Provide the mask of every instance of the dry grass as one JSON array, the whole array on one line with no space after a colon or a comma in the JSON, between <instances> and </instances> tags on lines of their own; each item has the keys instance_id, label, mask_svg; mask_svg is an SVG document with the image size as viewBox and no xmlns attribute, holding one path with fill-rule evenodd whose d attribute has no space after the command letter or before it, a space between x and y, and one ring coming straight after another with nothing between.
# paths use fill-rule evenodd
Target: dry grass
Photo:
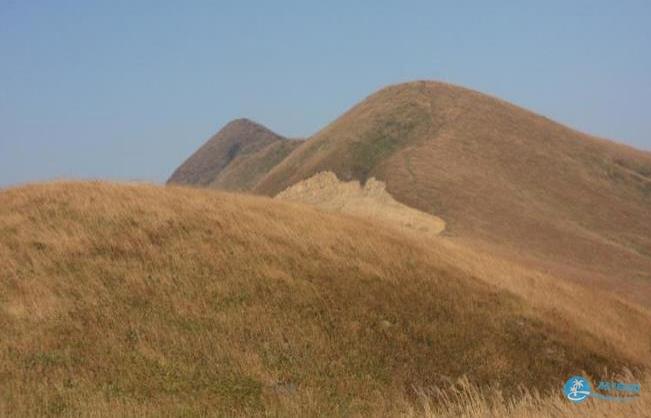
<instances>
[{"instance_id":1,"label":"dry grass","mask_svg":"<svg viewBox=\"0 0 651 418\"><path fill-rule=\"evenodd\" d=\"M598 296L585 298L585 304L555 312L553 303L531 304L536 295L515 284L520 270L476 258L460 269L456 257L467 258L460 248L405 235L373 221L324 213L304 206L262 198L180 188L98 183L64 183L32 186L0 191L0 414L9 415L109 416L188 415L362 416L425 413L418 393L446 388L448 382L463 378L481 390L499 385L507 403L519 394L520 383L545 396L555 392L569 375L582 371L598 379L607 370L633 369L637 375L648 365L648 336L639 329L624 331L625 348L611 339L620 325L636 328L649 322L642 310L624 309L616 302L602 303ZM592 328L569 317L585 308L615 322ZM492 273L513 275L512 279L491 279ZM568 301L581 300L570 293ZM431 405L444 405L438 398Z\"/></svg>"},{"instance_id":2,"label":"dry grass","mask_svg":"<svg viewBox=\"0 0 651 418\"><path fill-rule=\"evenodd\" d=\"M524 389L516 398L505 398L502 392L495 388L484 389L471 385L465 380L461 380L454 385L454 390L434 393L421 392L420 406L408 408L402 416L412 418L418 417L429 418L483 418L504 417L539 418L566 418L574 417L597 418L624 417L651 417L651 393L647 390L627 401L610 401L595 399L590 399L580 404L573 404L560 396L542 396L537 392ZM648 387L649 381L642 383L643 387ZM630 376L628 381L635 381Z\"/></svg>"},{"instance_id":3,"label":"dry grass","mask_svg":"<svg viewBox=\"0 0 651 418\"><path fill-rule=\"evenodd\" d=\"M499 288L516 294L541 316L548 317L553 321L561 321L566 323L568 327L575 327L593 332L603 337L640 362L648 362L651 358L651 335L648 331L651 327L651 313L648 308L632 303L628 299L606 291L597 286L587 286L567 280L560 276L538 271L512 261L515 257L498 257L488 249L484 252L476 250L476 246L465 241L441 238L435 244L442 261L458 267L471 275Z\"/></svg>"},{"instance_id":4,"label":"dry grass","mask_svg":"<svg viewBox=\"0 0 651 418\"><path fill-rule=\"evenodd\" d=\"M370 178L363 188L357 181L341 182L332 172L324 172L298 183L277 195L278 199L308 204L326 211L353 215L362 222L370 220L380 222L385 227L391 227L414 238L425 251L431 251L441 265L459 269L496 287L518 295L542 316L550 318L552 323L561 319L574 327L595 332L617 346L633 358L642 363L651 359L651 336L648 332L651 327L651 313L647 308L632 303L625 299L596 288L591 289L550 274L546 274L513 261L517 256L507 254L499 257L494 249L464 240L438 236L445 224L441 219L415 210L396 202L386 191L382 183ZM479 246L485 251L476 251Z\"/></svg>"}]
</instances>

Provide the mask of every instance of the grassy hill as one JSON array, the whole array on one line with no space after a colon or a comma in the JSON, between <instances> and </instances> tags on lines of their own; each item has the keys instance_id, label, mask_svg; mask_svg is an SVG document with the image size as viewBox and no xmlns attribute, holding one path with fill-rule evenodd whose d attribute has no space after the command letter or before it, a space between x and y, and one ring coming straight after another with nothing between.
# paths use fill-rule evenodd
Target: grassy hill
<instances>
[{"instance_id":1,"label":"grassy hill","mask_svg":"<svg viewBox=\"0 0 651 418\"><path fill-rule=\"evenodd\" d=\"M256 185L260 178L298 146L300 141L287 139L250 120L244 119L237 119L228 124L201 147L176 170L169 179L167 183L214 187L226 190L250 190Z\"/></svg>"},{"instance_id":2,"label":"grassy hill","mask_svg":"<svg viewBox=\"0 0 651 418\"><path fill-rule=\"evenodd\" d=\"M480 388L499 384L507 398L517 393L517 385L555 394L566 377L582 370L593 376L627 367L639 372L649 365L649 317L646 311L588 289L567 284L554 303L546 292L558 290L558 282L457 247L449 242L417 238L371 220L322 212L310 207L263 198L184 188L100 183L54 183L0 191L0 414L100 415L131 414L316 415L395 414L416 403L418 389L443 388L463 376Z\"/></svg>"},{"instance_id":3,"label":"grassy hill","mask_svg":"<svg viewBox=\"0 0 651 418\"><path fill-rule=\"evenodd\" d=\"M290 186L324 171L334 172L341 181L376 179L386 183L387 190L398 202L443 218L448 235L544 271L586 281L626 295L648 306L651 300L651 153L585 135L511 104L471 90L436 82L413 82L385 88L366 99L302 144L260 180L253 191L274 196Z\"/></svg>"}]
</instances>

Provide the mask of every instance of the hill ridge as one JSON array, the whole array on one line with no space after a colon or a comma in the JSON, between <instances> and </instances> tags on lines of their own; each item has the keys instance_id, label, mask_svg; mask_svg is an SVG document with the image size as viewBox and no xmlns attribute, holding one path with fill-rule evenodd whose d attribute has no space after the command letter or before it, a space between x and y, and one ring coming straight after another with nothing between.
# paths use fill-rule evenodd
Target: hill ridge
<instances>
[{"instance_id":1,"label":"hill ridge","mask_svg":"<svg viewBox=\"0 0 651 418\"><path fill-rule=\"evenodd\" d=\"M298 143L284 155L263 166L261 172L244 183L237 180L252 170L253 160L246 170L232 171L229 182L210 182L210 187L232 190L231 184L237 184L241 190L272 196L321 172L333 172L342 182L359 181L361 185L372 176L385 184L387 192L401 204L445 219L447 236L472 242L559 276L601 285L610 290L625 294L648 306L651 302L651 153L584 133L491 95L446 83L426 81L415 81L388 86L368 96L305 141Z\"/></svg>"}]
</instances>

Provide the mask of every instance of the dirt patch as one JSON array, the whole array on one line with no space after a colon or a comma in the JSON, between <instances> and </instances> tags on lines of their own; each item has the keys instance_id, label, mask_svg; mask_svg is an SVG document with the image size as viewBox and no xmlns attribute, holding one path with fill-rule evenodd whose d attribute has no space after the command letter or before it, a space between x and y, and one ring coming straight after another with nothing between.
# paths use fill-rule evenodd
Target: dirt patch
<instances>
[{"instance_id":1,"label":"dirt patch","mask_svg":"<svg viewBox=\"0 0 651 418\"><path fill-rule=\"evenodd\" d=\"M437 235L445 229L445 222L440 218L409 207L395 200L387 191L384 183L373 178L368 179L363 187L358 181L340 181L334 173L327 171L317 174L288 188L277 195L276 198L289 201L304 203L316 206L327 211L350 214L365 217L369 216L383 220L404 229Z\"/></svg>"}]
</instances>

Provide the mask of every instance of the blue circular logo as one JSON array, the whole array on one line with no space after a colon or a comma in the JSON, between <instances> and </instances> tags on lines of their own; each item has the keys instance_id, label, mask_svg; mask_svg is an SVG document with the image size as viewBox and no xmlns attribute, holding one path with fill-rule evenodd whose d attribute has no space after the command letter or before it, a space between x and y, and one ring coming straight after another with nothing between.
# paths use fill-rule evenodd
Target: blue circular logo
<instances>
[{"instance_id":1,"label":"blue circular logo","mask_svg":"<svg viewBox=\"0 0 651 418\"><path fill-rule=\"evenodd\" d=\"M566 398L572 402L576 403L580 403L584 401L590 397L592 390L591 386L588 380L581 376L574 376L568 379L563 388L563 392Z\"/></svg>"}]
</instances>

